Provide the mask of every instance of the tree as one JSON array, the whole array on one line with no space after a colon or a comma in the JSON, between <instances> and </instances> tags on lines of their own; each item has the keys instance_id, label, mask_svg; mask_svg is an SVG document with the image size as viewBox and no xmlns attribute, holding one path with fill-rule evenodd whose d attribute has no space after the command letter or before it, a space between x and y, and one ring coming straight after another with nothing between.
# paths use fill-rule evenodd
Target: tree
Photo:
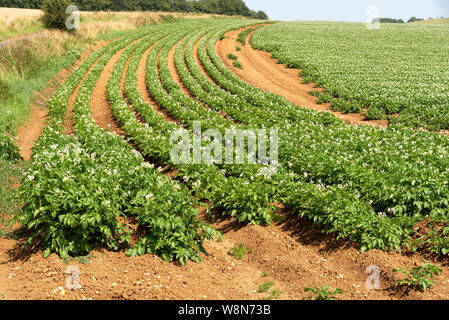
<instances>
[{"instance_id":1,"label":"tree","mask_svg":"<svg viewBox=\"0 0 449 320\"><path fill-rule=\"evenodd\" d=\"M261 11L256 12L249 9L243 0L71 0L83 11L153 11L192 12L216 14L237 15L255 18L256 19L269 19L265 12ZM6 3L2 6L24 8L32 8L36 9L41 8L41 0L0 0ZM59 0L50 1L45 0L43 8L51 2L59 3Z\"/></svg>"},{"instance_id":2,"label":"tree","mask_svg":"<svg viewBox=\"0 0 449 320\"><path fill-rule=\"evenodd\" d=\"M379 18L378 21L382 23L405 23L404 20L400 19L386 18Z\"/></svg>"},{"instance_id":3,"label":"tree","mask_svg":"<svg viewBox=\"0 0 449 320\"><path fill-rule=\"evenodd\" d=\"M257 13L257 19L264 20L268 20L269 18L267 14L263 11L259 10Z\"/></svg>"},{"instance_id":4,"label":"tree","mask_svg":"<svg viewBox=\"0 0 449 320\"><path fill-rule=\"evenodd\" d=\"M45 0L43 4L42 9L44 13L40 20L43 22L45 28L52 29L57 29L61 30L72 31L67 29L66 23L69 16L66 12L67 8L73 4L68 0Z\"/></svg>"},{"instance_id":5,"label":"tree","mask_svg":"<svg viewBox=\"0 0 449 320\"><path fill-rule=\"evenodd\" d=\"M413 22L425 20L423 19L417 18L413 16L414 17L412 17L407 21L408 23Z\"/></svg>"}]
</instances>

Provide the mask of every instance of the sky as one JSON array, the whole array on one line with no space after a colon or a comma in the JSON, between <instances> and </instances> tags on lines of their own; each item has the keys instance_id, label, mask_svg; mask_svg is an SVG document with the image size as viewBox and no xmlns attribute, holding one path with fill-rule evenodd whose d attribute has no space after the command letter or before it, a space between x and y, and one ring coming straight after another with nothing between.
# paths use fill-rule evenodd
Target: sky
<instances>
[{"instance_id":1,"label":"sky","mask_svg":"<svg viewBox=\"0 0 449 320\"><path fill-rule=\"evenodd\" d=\"M302 20L352 21L357 22L365 22L378 12L380 17L384 17L402 19L406 21L413 16L420 18L439 17L449 17L449 0L275 0L245 0L246 4L253 10L262 10L266 12L272 20L281 20L285 21Z\"/></svg>"}]
</instances>

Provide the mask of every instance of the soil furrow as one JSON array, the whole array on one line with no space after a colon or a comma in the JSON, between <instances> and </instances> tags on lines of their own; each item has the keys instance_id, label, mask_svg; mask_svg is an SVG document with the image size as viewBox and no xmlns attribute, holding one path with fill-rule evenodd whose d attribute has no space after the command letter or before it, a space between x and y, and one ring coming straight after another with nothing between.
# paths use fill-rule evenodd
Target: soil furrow
<instances>
[{"instance_id":1,"label":"soil furrow","mask_svg":"<svg viewBox=\"0 0 449 320\"><path fill-rule=\"evenodd\" d=\"M178 73L175 63L175 55L177 48L178 47L180 43L184 38L178 41L170 50L168 54L168 64L169 68L173 81L177 83L180 87L182 92L187 96L193 99L195 99L194 95L191 93L182 81Z\"/></svg>"},{"instance_id":2,"label":"soil furrow","mask_svg":"<svg viewBox=\"0 0 449 320\"><path fill-rule=\"evenodd\" d=\"M41 279L35 277L34 261L32 260L41 258L41 253L34 254L35 258L30 256L20 257L16 256L16 252L20 244L17 240L0 238L0 300L7 299L14 299L18 300L25 299L36 299L36 293L33 288L33 284ZM18 131L18 138L16 142L17 146L21 148L21 154L25 160L30 160L32 155L32 149L34 142L38 140L45 125L45 120L47 117L47 110L37 108L34 102L31 105L31 115L27 122ZM70 69L63 69L54 77L59 85L52 85L41 91L46 94L44 103L52 96L63 82L69 77L71 72L81 65L86 58L93 52L108 44L111 41L104 41L84 52L81 56ZM67 134L73 132L73 120L69 101L68 112L64 124ZM21 278L22 266L29 262L30 272L23 278ZM72 106L78 90L80 83L78 87L72 94L71 99L73 99ZM15 230L20 227L17 223L12 229ZM48 296L42 296L42 300L48 298Z\"/></svg>"},{"instance_id":3,"label":"soil furrow","mask_svg":"<svg viewBox=\"0 0 449 320\"><path fill-rule=\"evenodd\" d=\"M204 36L200 38L198 42L196 43L195 44L193 48L193 53L196 63L198 67L202 72L204 76L205 76L213 83L218 86L220 85L208 74L203 65L198 55L198 49L200 42L208 35L204 35Z\"/></svg>"},{"instance_id":4,"label":"soil furrow","mask_svg":"<svg viewBox=\"0 0 449 320\"><path fill-rule=\"evenodd\" d=\"M166 109L160 107L158 103L153 99L148 89L146 81L146 67L148 56L155 46L159 41L145 51L140 60L137 72L137 86L140 93L146 103L151 107L158 113L162 115L166 121L173 123L179 124L179 121L171 116ZM156 68L156 66L153 67Z\"/></svg>"}]
</instances>

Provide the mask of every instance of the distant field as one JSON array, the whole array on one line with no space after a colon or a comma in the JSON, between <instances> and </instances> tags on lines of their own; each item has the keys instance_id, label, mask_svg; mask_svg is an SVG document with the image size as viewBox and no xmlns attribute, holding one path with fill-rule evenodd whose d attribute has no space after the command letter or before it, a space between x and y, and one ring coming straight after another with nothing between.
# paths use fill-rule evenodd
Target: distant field
<instances>
[{"instance_id":1,"label":"distant field","mask_svg":"<svg viewBox=\"0 0 449 320\"><path fill-rule=\"evenodd\" d=\"M432 19L421 21L413 22L413 24L440 24L438 25L445 24L443 25L449 24L449 18L444 18L442 19Z\"/></svg>"},{"instance_id":2,"label":"distant field","mask_svg":"<svg viewBox=\"0 0 449 320\"><path fill-rule=\"evenodd\" d=\"M38 19L42 14L42 10L26 9L6 8L0 7L0 40L11 38L11 37L27 33L36 32L43 29L42 25Z\"/></svg>"},{"instance_id":3,"label":"distant field","mask_svg":"<svg viewBox=\"0 0 449 320\"><path fill-rule=\"evenodd\" d=\"M449 128L449 71L448 67L449 29L445 26L414 24L383 24L379 30L368 30L364 24L352 23L317 22L293 22L277 24L258 30L252 38L252 43L256 48L272 52L273 56L284 64L301 69L303 77L326 89L326 94L318 94L323 102L332 102L334 110L348 112L361 112L369 108L367 116L371 119L379 119L388 115L401 114L393 120L416 128L423 127L436 131Z\"/></svg>"},{"instance_id":4,"label":"distant field","mask_svg":"<svg viewBox=\"0 0 449 320\"><path fill-rule=\"evenodd\" d=\"M38 17L42 15L42 11L41 10L33 9L26 9L10 8L0 7L0 17L1 21L8 20L13 20L23 18L34 18Z\"/></svg>"}]
</instances>

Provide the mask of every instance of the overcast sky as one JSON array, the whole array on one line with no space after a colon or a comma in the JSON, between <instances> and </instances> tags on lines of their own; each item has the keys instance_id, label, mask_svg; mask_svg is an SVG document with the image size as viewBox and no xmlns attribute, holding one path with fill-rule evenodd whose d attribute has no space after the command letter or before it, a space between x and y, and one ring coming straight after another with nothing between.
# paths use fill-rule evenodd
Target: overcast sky
<instances>
[{"instance_id":1,"label":"overcast sky","mask_svg":"<svg viewBox=\"0 0 449 320\"><path fill-rule=\"evenodd\" d=\"M272 20L319 20L342 21L358 21L363 22L367 21L368 16L372 15L376 10L372 6L380 11L380 17L399 18L407 20L412 16L423 18L436 17L440 16L449 17L449 0L274 0L244 0L252 10L262 10L266 12ZM367 12L368 7L371 7L371 11Z\"/></svg>"}]
</instances>

